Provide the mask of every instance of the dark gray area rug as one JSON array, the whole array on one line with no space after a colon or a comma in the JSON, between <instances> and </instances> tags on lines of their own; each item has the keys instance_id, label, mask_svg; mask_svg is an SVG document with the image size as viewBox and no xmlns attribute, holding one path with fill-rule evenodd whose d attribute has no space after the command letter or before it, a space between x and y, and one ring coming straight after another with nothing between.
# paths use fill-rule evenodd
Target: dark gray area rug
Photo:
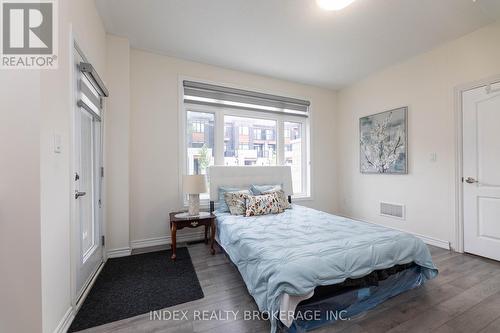
<instances>
[{"instance_id":1,"label":"dark gray area rug","mask_svg":"<svg viewBox=\"0 0 500 333\"><path fill-rule=\"evenodd\" d=\"M170 259L171 251L161 251L109 259L103 268L68 331L73 332L161 309L171 306L203 298L204 296L187 248L177 248L177 258L175 262Z\"/></svg>"}]
</instances>

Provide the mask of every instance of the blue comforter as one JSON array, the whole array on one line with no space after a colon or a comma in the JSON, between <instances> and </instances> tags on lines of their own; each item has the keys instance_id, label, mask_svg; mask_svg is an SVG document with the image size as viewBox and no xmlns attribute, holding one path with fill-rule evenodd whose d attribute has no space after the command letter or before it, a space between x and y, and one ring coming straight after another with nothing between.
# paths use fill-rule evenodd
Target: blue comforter
<instances>
[{"instance_id":1,"label":"blue comforter","mask_svg":"<svg viewBox=\"0 0 500 333\"><path fill-rule=\"evenodd\" d=\"M437 275L437 270L433 263L427 247L421 240L410 234L373 224L352 220L294 204L293 207L280 214L251 217L235 216L228 213L217 213L217 235L219 243L227 253L240 272L250 293L254 298L261 312L278 313L281 293L298 296L308 294L318 286L342 283L345 279L362 277L375 270L388 268L398 264L414 262L422 267L425 278L430 279ZM276 330L277 321L271 317L272 331Z\"/></svg>"}]
</instances>

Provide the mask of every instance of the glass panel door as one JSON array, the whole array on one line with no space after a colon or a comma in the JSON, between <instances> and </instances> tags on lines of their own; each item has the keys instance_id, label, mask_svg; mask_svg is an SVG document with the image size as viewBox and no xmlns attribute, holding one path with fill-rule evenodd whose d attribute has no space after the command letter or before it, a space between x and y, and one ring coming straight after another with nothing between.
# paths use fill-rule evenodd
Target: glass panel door
<instances>
[{"instance_id":1,"label":"glass panel door","mask_svg":"<svg viewBox=\"0 0 500 333\"><path fill-rule=\"evenodd\" d=\"M72 243L76 274L75 298L79 299L96 273L103 260L103 245L101 240L102 234L101 226L102 222L100 202L101 194L101 179L100 169L102 165L101 122L96 115L83 108L78 106L75 99L74 128L74 148L73 152L74 168L73 180L74 184L74 190L72 194L74 201L74 219ZM83 58L75 48L75 62L74 66L75 80L75 94L77 100L80 95L80 83L81 74L77 66Z\"/></svg>"}]
</instances>

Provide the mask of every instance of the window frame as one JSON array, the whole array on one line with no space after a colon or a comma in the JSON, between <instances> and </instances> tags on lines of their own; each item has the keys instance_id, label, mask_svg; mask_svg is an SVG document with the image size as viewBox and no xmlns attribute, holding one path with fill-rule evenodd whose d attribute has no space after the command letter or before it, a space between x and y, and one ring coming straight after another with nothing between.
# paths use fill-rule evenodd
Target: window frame
<instances>
[{"instance_id":1,"label":"window frame","mask_svg":"<svg viewBox=\"0 0 500 333\"><path fill-rule=\"evenodd\" d=\"M312 200L311 167L311 160L310 127L311 117L304 117L291 114L285 114L248 110L223 106L202 105L193 103L185 102L181 97L180 108L180 127L181 131L180 150L180 179L188 171L187 150L187 144L185 135L187 120L187 112L201 112L214 114L214 165L224 165L224 145L225 129L224 116L242 117L271 120L276 121L276 132L275 134L277 157L276 165L285 165L285 135L284 122L290 122L301 123L302 133L301 132L302 144L301 149L302 159L301 157L302 164L301 168L302 172L302 193L295 193L291 196L295 201ZM186 196L181 195L181 201L184 206L187 206ZM208 205L208 199L201 199L201 205ZM179 187L182 193L182 182L180 181Z\"/></svg>"},{"instance_id":2,"label":"window frame","mask_svg":"<svg viewBox=\"0 0 500 333\"><path fill-rule=\"evenodd\" d=\"M309 124L306 120L306 122L297 121L293 119L285 119L283 122L283 140L285 139L285 132L286 130L284 126L284 122L292 123L296 123L300 124L301 129L300 133L301 147L301 159L305 159L305 161L302 161L302 169L306 164L307 172L302 171L301 178L302 182L301 187L304 191L300 193L307 193L306 197L305 195L300 196L299 194L299 198L304 198L311 199L311 190L310 161L310 151L311 147L308 143L310 138L309 127L308 129ZM283 142L283 154L287 153L286 152L287 146L284 141ZM286 165L285 162L286 158L284 154L282 163L282 165ZM291 130L290 135L289 140L291 140Z\"/></svg>"}]
</instances>

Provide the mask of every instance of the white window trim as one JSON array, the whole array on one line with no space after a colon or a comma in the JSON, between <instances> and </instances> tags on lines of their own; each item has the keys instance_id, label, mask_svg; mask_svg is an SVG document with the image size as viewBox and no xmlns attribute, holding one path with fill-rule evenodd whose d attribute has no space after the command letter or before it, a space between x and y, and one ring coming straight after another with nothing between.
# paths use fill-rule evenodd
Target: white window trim
<instances>
[{"instance_id":1,"label":"white window trim","mask_svg":"<svg viewBox=\"0 0 500 333\"><path fill-rule=\"evenodd\" d=\"M284 165L285 148L284 141L284 122L296 122L302 124L302 189L306 189L303 193L293 194L292 198L294 202L303 201L309 201L313 200L313 185L311 181L312 177L311 149L312 149L310 129L311 120L312 106L309 107L309 117L303 117L290 114L274 114L257 111L226 107L202 105L189 103L184 102L183 80L187 78L179 77L179 134L180 138L179 165L179 182L180 204L184 207L188 206L186 198L182 193L182 176L187 173L187 153L186 130L187 111L210 113L214 114L215 118L214 133L214 165L224 165L224 137L225 133L224 120L224 116L248 117L251 118L276 120L277 124L276 132L277 150L277 165ZM209 199L201 200L201 206L207 207L209 204ZM196 81L203 82L203 80L195 80Z\"/></svg>"}]
</instances>

